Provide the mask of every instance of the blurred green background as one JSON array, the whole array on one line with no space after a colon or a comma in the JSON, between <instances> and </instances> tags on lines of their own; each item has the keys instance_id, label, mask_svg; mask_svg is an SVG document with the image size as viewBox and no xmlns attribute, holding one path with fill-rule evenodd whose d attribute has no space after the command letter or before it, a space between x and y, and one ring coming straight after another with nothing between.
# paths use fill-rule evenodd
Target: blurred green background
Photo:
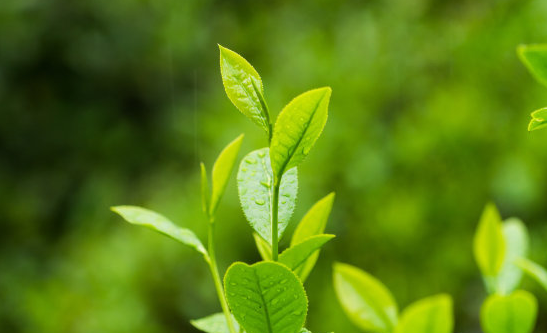
<instances>
[{"instance_id":1,"label":"blurred green background","mask_svg":"<svg viewBox=\"0 0 547 333\"><path fill-rule=\"evenodd\" d=\"M505 218L518 215L529 227L532 239L531 258L547 264L547 148L547 131L526 132L530 111L547 105L547 90L533 80L515 54L517 44L547 41L547 2L539 0L441 0L297 1L127 0L2 0L0 12L0 332L195 332L187 322L220 310L207 268L198 254L160 235L128 225L108 210L112 204L135 204L157 210L206 239L206 225L199 203L199 161L211 166L221 148L240 133L246 133L241 155L266 145L265 135L230 104L221 84L217 42L240 53L261 73L270 107L275 114L299 92L329 84L333 89L328 126L300 170L300 193L292 227L315 201L332 191L338 193L327 231L339 236L327 246L306 285L310 301L307 327L314 332L359 332L341 312L331 285L331 264L336 260L356 265L379 277L392 290L401 307L427 295L448 291L455 299L457 333L480 332L478 314L485 292L471 252L472 237L484 203L493 200ZM219 209L219 260L222 271L235 260L258 261L251 233L238 205L236 186L232 179ZM523 286L537 294L541 305L537 332L547 332L547 295L528 279Z\"/></svg>"}]
</instances>

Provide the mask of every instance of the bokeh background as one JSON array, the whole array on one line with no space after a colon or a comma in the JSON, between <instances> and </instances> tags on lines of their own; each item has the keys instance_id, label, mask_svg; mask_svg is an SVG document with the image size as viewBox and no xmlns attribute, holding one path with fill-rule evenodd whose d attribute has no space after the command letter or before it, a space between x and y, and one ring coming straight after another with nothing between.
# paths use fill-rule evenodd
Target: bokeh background
<instances>
[{"instance_id":1,"label":"bokeh background","mask_svg":"<svg viewBox=\"0 0 547 333\"><path fill-rule=\"evenodd\" d=\"M157 210L206 239L206 224L200 210L199 161L211 166L221 148L240 133L246 134L241 154L267 145L264 134L233 107L225 95L220 78L217 42L240 53L256 67L263 79L268 101L274 115L299 92L329 84L333 89L328 126L300 170L300 194L291 229L314 202L334 190L337 197L327 231L339 236L327 246L306 285L310 301L307 327L314 332L359 332L341 312L331 285L331 264L336 260L356 265L379 277L391 289L401 307L427 295L446 291L455 297L456 333L480 332L478 312L485 293L471 251L472 237L484 203L494 201L504 217L519 216L529 227L532 239L531 258L547 264L547 131L526 132L530 111L547 105L547 90L533 80L515 54L517 44L547 41L547 2L540 0L459 0L277 1L147 0L2 0L0 12L0 332L145 332L196 332L187 322L220 310L207 268L198 254L160 235L128 225L108 210L112 204L135 204ZM219 260L222 271L233 261L258 261L250 230L238 205L236 186L232 179L219 209ZM538 295L541 313L536 332L547 332L547 294L528 279L522 285Z\"/></svg>"}]
</instances>

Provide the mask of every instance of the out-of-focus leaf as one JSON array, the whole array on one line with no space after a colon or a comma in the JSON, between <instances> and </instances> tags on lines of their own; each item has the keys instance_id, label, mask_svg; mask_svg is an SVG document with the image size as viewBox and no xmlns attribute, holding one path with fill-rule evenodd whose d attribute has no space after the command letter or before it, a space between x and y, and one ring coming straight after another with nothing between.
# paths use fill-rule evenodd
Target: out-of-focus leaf
<instances>
[{"instance_id":1,"label":"out-of-focus leaf","mask_svg":"<svg viewBox=\"0 0 547 333\"><path fill-rule=\"evenodd\" d=\"M239 167L237 178L240 203L244 213L252 228L265 240L271 245L271 203L273 180L273 176L271 168L268 148L263 148L252 152L244 157ZM278 208L278 238L281 239L293 212L295 206L298 188L297 168L293 168L283 175L281 182L280 188Z\"/></svg>"},{"instance_id":2,"label":"out-of-focus leaf","mask_svg":"<svg viewBox=\"0 0 547 333\"><path fill-rule=\"evenodd\" d=\"M453 304L452 299L449 295L441 294L422 299L412 304L403 311L399 322L394 333L452 333L454 324L453 313Z\"/></svg>"},{"instance_id":3,"label":"out-of-focus leaf","mask_svg":"<svg viewBox=\"0 0 547 333\"><path fill-rule=\"evenodd\" d=\"M233 314L241 326L249 333L290 333L299 332L304 324L307 312L307 298L302 284L291 270L280 263L268 261L269 262L260 262L251 266L241 262L235 263L228 269L224 279L225 289L228 302Z\"/></svg>"},{"instance_id":4,"label":"out-of-focus leaf","mask_svg":"<svg viewBox=\"0 0 547 333\"><path fill-rule=\"evenodd\" d=\"M253 232L253 237L255 241L257 248L262 259L266 261L272 260L272 257L271 248L270 244L259 235L255 232Z\"/></svg>"},{"instance_id":5,"label":"out-of-focus leaf","mask_svg":"<svg viewBox=\"0 0 547 333\"><path fill-rule=\"evenodd\" d=\"M137 225L145 226L146 227L159 232L193 248L207 257L208 255L200 240L197 237L191 230L177 226L165 217L153 211L143 208L135 206L116 206L111 208L111 210L123 217L128 222Z\"/></svg>"},{"instance_id":6,"label":"out-of-focus leaf","mask_svg":"<svg viewBox=\"0 0 547 333\"><path fill-rule=\"evenodd\" d=\"M298 225L291 239L291 247L315 235L322 234L325 230L328 218L330 214L335 196L335 193L330 193L312 206ZM294 270L303 283L306 280L315 265L319 256L320 251L317 250L307 259L305 263Z\"/></svg>"},{"instance_id":7,"label":"out-of-focus leaf","mask_svg":"<svg viewBox=\"0 0 547 333\"><path fill-rule=\"evenodd\" d=\"M214 164L212 174L212 193L210 203L210 214L213 215L224 192L228 182L231 173L236 161L244 135L242 134L224 148L218 157Z\"/></svg>"},{"instance_id":8,"label":"out-of-focus leaf","mask_svg":"<svg viewBox=\"0 0 547 333\"><path fill-rule=\"evenodd\" d=\"M481 325L485 333L531 333L534 329L537 313L537 299L531 294L523 290L518 290L509 295L504 295L494 294L489 296L484 303L481 310Z\"/></svg>"},{"instance_id":9,"label":"out-of-focus leaf","mask_svg":"<svg viewBox=\"0 0 547 333\"><path fill-rule=\"evenodd\" d=\"M279 262L283 263L293 271L301 265L318 249L333 238L335 237L334 235L326 234L312 236L303 242L302 242L285 250L279 257Z\"/></svg>"},{"instance_id":10,"label":"out-of-focus leaf","mask_svg":"<svg viewBox=\"0 0 547 333\"><path fill-rule=\"evenodd\" d=\"M531 131L543 128L547 126L547 108L542 108L531 113L532 118L529 123L528 130Z\"/></svg>"},{"instance_id":11,"label":"out-of-focus leaf","mask_svg":"<svg viewBox=\"0 0 547 333\"><path fill-rule=\"evenodd\" d=\"M204 332L209 333L230 333L226 319L225 315L222 313L215 313L217 314L210 315L206 317L190 321L191 324L196 328ZM235 330L239 331L239 324L234 320L231 321L234 323Z\"/></svg>"},{"instance_id":12,"label":"out-of-focus leaf","mask_svg":"<svg viewBox=\"0 0 547 333\"><path fill-rule=\"evenodd\" d=\"M517 50L517 52L521 60L525 65L533 76L541 83L547 87L547 44L534 44L532 45L520 45Z\"/></svg>"},{"instance_id":13,"label":"out-of-focus leaf","mask_svg":"<svg viewBox=\"0 0 547 333\"><path fill-rule=\"evenodd\" d=\"M396 302L388 289L377 279L365 272L353 266L336 262L333 267L334 271L334 287L338 298L345 312L353 323L365 331L380 332L392 332L397 323L398 315L398 310Z\"/></svg>"},{"instance_id":14,"label":"out-of-focus leaf","mask_svg":"<svg viewBox=\"0 0 547 333\"><path fill-rule=\"evenodd\" d=\"M331 94L331 87L324 87L306 92L293 99L281 112L277 118L273 133L270 149L272 169L276 179L280 179L282 174L286 171L298 165L309 153L315 142L320 135L326 123L328 114L328 107Z\"/></svg>"},{"instance_id":15,"label":"out-of-focus leaf","mask_svg":"<svg viewBox=\"0 0 547 333\"><path fill-rule=\"evenodd\" d=\"M520 258L515 261L515 264L519 267L528 275L534 279L547 291L547 269L536 263L528 259L524 258Z\"/></svg>"},{"instance_id":16,"label":"out-of-focus leaf","mask_svg":"<svg viewBox=\"0 0 547 333\"><path fill-rule=\"evenodd\" d=\"M204 213L207 213L209 208L209 188L206 168L203 162L200 163L201 181L201 189L202 205L202 209Z\"/></svg>"},{"instance_id":17,"label":"out-of-focus leaf","mask_svg":"<svg viewBox=\"0 0 547 333\"><path fill-rule=\"evenodd\" d=\"M522 221L516 218L510 218L505 221L502 226L502 230L505 244L505 251L504 260L501 269L496 278L496 292L503 294L508 294L514 291L518 286L522 278L522 270L514 264L517 258L524 257L527 255L529 239L527 230Z\"/></svg>"}]
</instances>

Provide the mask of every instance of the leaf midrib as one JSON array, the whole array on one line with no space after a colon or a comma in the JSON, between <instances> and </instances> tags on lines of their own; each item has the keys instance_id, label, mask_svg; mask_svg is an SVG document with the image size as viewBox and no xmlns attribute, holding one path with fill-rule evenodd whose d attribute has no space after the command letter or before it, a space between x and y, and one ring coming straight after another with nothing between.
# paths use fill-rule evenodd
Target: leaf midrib
<instances>
[{"instance_id":1,"label":"leaf midrib","mask_svg":"<svg viewBox=\"0 0 547 333\"><path fill-rule=\"evenodd\" d=\"M261 124L267 128L267 124L265 123L263 118L259 116L262 114L262 113L260 109L257 105L261 105L260 100L257 104L254 98L254 97L247 88L247 87L239 77L239 76L234 75L235 79L244 90L250 100L253 101L254 107L255 109L259 110L258 114L255 113L254 116L258 116L259 117L255 117L260 120ZM251 83L252 84L253 84L252 75L247 75L250 77ZM246 74L243 70L243 74L246 75Z\"/></svg>"},{"instance_id":2,"label":"leaf midrib","mask_svg":"<svg viewBox=\"0 0 547 333\"><path fill-rule=\"evenodd\" d=\"M269 314L267 305L265 300L264 297L261 285L260 284L260 279L255 269L253 269L253 273L255 276L257 282L257 286L260 294L260 297L264 306L264 310L266 318L267 323L268 333L273 333L272 331L270 319L270 315Z\"/></svg>"}]
</instances>

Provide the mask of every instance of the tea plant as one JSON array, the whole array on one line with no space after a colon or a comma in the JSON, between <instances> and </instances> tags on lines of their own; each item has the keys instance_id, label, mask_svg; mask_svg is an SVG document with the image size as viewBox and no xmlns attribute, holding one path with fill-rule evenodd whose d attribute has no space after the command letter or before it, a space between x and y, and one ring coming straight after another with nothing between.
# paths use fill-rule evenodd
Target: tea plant
<instances>
[{"instance_id":1,"label":"tea plant","mask_svg":"<svg viewBox=\"0 0 547 333\"><path fill-rule=\"evenodd\" d=\"M547 44L537 44L535 45L522 45L518 47L517 51L521 60L536 79L538 81L547 87ZM547 107L544 107L531 113L532 118L527 129L530 131L536 130L547 126Z\"/></svg>"},{"instance_id":2,"label":"tea plant","mask_svg":"<svg viewBox=\"0 0 547 333\"><path fill-rule=\"evenodd\" d=\"M240 55L219 45L221 75L227 96L240 111L266 132L269 146L248 153L241 162L237 174L238 193L243 212L254 232L253 237L263 261L251 265L241 262L233 263L226 272L222 283L215 253L215 226L221 218L216 212L235 164L243 138L242 134L224 148L213 165L210 189L206 167L201 163L201 180L202 208L208 222L208 239L206 248L192 231L180 227L158 213L137 206L116 206L111 209L131 223L148 227L191 247L201 253L210 270L223 312L192 321L196 328L209 333L241 332L254 333L287 333L310 332L303 328L307 314L308 300L303 284L315 265L321 247L335 236L323 233L335 198L333 192L320 200L306 213L293 234L289 248L279 254L279 243L289 222L295 206L298 188L297 167L309 153L326 125L331 89L327 87L311 90L299 95L283 108L274 124L265 98L262 80L256 70Z\"/></svg>"}]
</instances>

